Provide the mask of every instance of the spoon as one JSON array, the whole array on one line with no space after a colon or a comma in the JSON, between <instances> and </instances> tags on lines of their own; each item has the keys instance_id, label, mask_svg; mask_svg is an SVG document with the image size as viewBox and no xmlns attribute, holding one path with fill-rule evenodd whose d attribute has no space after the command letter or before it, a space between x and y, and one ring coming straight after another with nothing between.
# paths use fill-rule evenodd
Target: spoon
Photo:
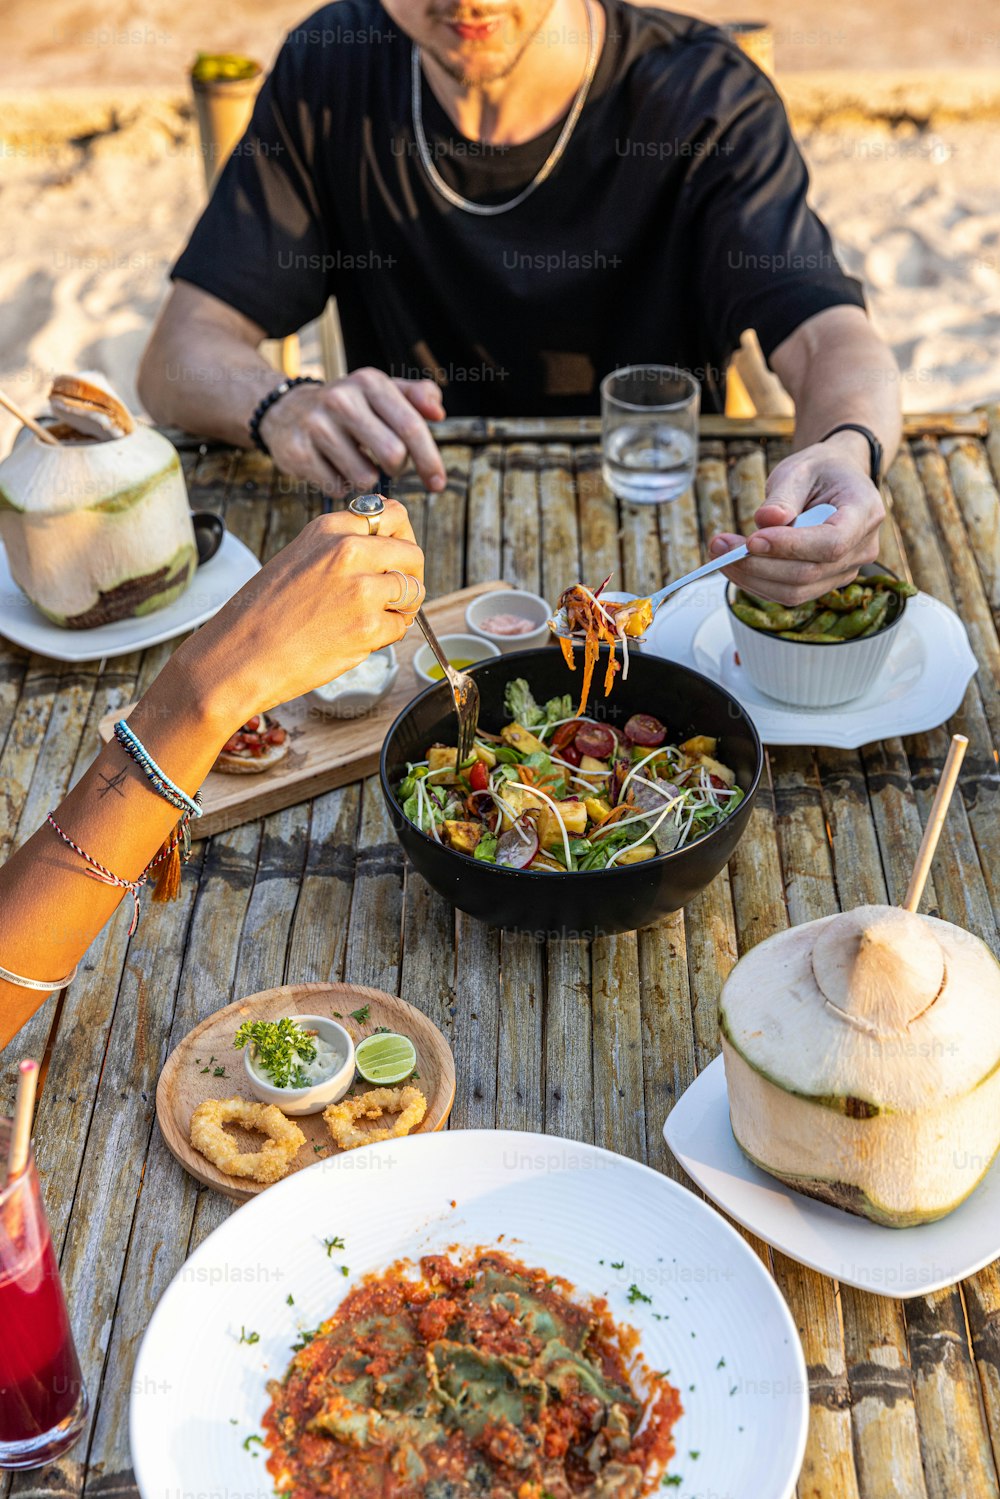
<instances>
[{"instance_id":1,"label":"spoon","mask_svg":"<svg viewBox=\"0 0 1000 1499\"><path fill-rule=\"evenodd\" d=\"M194 530L198 556L198 566L202 565L216 555L222 543L225 532L225 525L221 518L212 512L206 511L193 511L190 516Z\"/></svg>"},{"instance_id":2,"label":"spoon","mask_svg":"<svg viewBox=\"0 0 1000 1499\"><path fill-rule=\"evenodd\" d=\"M743 560L748 556L748 548L745 544L730 551L677 579L670 582L648 598L654 615L663 602L676 592L691 583ZM836 507L829 504L818 504L800 514L790 524L795 527L809 527L822 524L836 513ZM563 638L572 638L572 633L565 626L565 609L560 609L555 617L549 622L552 633Z\"/></svg>"}]
</instances>

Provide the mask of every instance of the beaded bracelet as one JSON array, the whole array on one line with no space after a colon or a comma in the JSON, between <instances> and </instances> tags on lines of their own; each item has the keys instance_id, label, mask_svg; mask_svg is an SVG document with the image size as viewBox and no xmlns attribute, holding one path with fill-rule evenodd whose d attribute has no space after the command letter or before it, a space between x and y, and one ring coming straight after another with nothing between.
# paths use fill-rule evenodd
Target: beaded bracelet
<instances>
[{"instance_id":1,"label":"beaded bracelet","mask_svg":"<svg viewBox=\"0 0 1000 1499\"><path fill-rule=\"evenodd\" d=\"M192 799L165 774L151 757L124 719L117 721L114 729L115 737L126 753L140 768L158 794L177 810L190 816L201 817L200 792Z\"/></svg>"},{"instance_id":2,"label":"beaded bracelet","mask_svg":"<svg viewBox=\"0 0 1000 1499\"><path fill-rule=\"evenodd\" d=\"M45 819L62 840L82 858L87 866L86 873L92 877L108 885L128 890L132 895L134 903L134 915L129 930L130 938L134 933L138 923L140 911L139 888L146 883L147 877L145 870L137 880L130 880L119 877L91 856L70 837L59 825L51 813Z\"/></svg>"},{"instance_id":3,"label":"beaded bracelet","mask_svg":"<svg viewBox=\"0 0 1000 1499\"><path fill-rule=\"evenodd\" d=\"M323 385L323 381L315 377L305 376L296 376L284 380L262 398L254 410L248 422L248 432L255 447L270 458L270 452L260 433L260 424L271 407L294 387L305 384Z\"/></svg>"}]
</instances>

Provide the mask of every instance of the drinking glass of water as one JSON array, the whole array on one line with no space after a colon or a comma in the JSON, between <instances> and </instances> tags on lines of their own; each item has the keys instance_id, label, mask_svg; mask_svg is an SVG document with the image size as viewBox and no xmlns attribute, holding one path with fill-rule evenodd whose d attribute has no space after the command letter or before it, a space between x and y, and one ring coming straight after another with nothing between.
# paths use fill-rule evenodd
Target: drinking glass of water
<instances>
[{"instance_id":1,"label":"drinking glass of water","mask_svg":"<svg viewBox=\"0 0 1000 1499\"><path fill-rule=\"evenodd\" d=\"M658 365L633 365L613 371L601 382L603 475L608 486L619 498L634 504L659 504L677 499L693 482L697 458L700 382L680 368Z\"/></svg>"}]
</instances>

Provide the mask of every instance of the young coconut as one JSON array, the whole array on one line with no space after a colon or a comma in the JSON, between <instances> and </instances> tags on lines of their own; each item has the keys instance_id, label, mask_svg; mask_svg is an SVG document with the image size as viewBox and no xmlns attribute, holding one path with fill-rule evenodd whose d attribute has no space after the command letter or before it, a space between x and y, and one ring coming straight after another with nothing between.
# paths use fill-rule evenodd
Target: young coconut
<instances>
[{"instance_id":1,"label":"young coconut","mask_svg":"<svg viewBox=\"0 0 1000 1499\"><path fill-rule=\"evenodd\" d=\"M0 465L0 537L6 547L11 574L33 604L54 623L72 629L88 628L164 608L188 586L197 564L197 548L179 456L167 439L149 427L137 425L126 436L96 441L79 438L51 447L28 432L22 433L9 456Z\"/></svg>"},{"instance_id":2,"label":"young coconut","mask_svg":"<svg viewBox=\"0 0 1000 1499\"><path fill-rule=\"evenodd\" d=\"M950 923L892 907L868 906L792 928L759 944L736 965L722 991L720 1025L733 1133L742 1150L755 1164L797 1190L891 1227L905 1227L939 1218L958 1206L983 1178L1000 1146L1000 965L980 939Z\"/></svg>"}]
</instances>

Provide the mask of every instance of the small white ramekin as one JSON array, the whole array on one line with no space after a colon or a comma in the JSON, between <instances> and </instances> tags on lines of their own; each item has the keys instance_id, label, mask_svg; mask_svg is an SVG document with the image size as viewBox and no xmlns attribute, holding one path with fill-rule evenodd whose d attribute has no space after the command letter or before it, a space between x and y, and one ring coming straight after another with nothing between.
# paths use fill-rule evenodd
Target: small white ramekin
<instances>
[{"instance_id":1,"label":"small white ramekin","mask_svg":"<svg viewBox=\"0 0 1000 1499\"><path fill-rule=\"evenodd\" d=\"M740 664L756 687L762 692L780 702L811 708L834 706L857 699L871 688L898 638L898 628L908 600L902 599L893 623L868 638L848 640L838 645L789 641L744 624L731 608L737 589L730 583L726 590L727 610ZM861 570L861 575L889 574L889 569L871 563Z\"/></svg>"},{"instance_id":2,"label":"small white ramekin","mask_svg":"<svg viewBox=\"0 0 1000 1499\"><path fill-rule=\"evenodd\" d=\"M372 710L391 690L398 676L399 666L394 646L390 645L372 654L388 659L389 667L381 687L374 690L370 689L346 688L328 700L317 689L306 693L305 697L311 708L322 716L343 719L350 719L362 716Z\"/></svg>"},{"instance_id":3,"label":"small white ramekin","mask_svg":"<svg viewBox=\"0 0 1000 1499\"><path fill-rule=\"evenodd\" d=\"M448 634L438 636L440 645L449 661L455 659L466 660L473 664L490 657L498 657L501 653L497 646L482 636L470 634ZM414 673L421 685L437 685L443 678L430 676L430 668L438 664L428 644L424 643L417 651L413 660Z\"/></svg>"},{"instance_id":4,"label":"small white ramekin","mask_svg":"<svg viewBox=\"0 0 1000 1499\"><path fill-rule=\"evenodd\" d=\"M486 593L473 600L467 607L465 616L467 628L474 634L496 646L501 654L542 647L551 639L548 624L553 612L547 601L539 595L522 590L506 589ZM512 613L531 620L536 626L531 632L513 636L495 634L482 628L482 621L494 615Z\"/></svg>"},{"instance_id":5,"label":"small white ramekin","mask_svg":"<svg viewBox=\"0 0 1000 1499\"><path fill-rule=\"evenodd\" d=\"M303 1028L314 1030L324 1039L346 1051L346 1061L332 1077L309 1087L296 1089L276 1087L255 1070L251 1059L252 1043L244 1049L244 1066L249 1085L256 1098L263 1103L277 1105L283 1113L292 1118L318 1113L329 1105L340 1101L346 1094L355 1077L355 1044L346 1029L329 1017L297 1014L290 1017Z\"/></svg>"}]
</instances>

